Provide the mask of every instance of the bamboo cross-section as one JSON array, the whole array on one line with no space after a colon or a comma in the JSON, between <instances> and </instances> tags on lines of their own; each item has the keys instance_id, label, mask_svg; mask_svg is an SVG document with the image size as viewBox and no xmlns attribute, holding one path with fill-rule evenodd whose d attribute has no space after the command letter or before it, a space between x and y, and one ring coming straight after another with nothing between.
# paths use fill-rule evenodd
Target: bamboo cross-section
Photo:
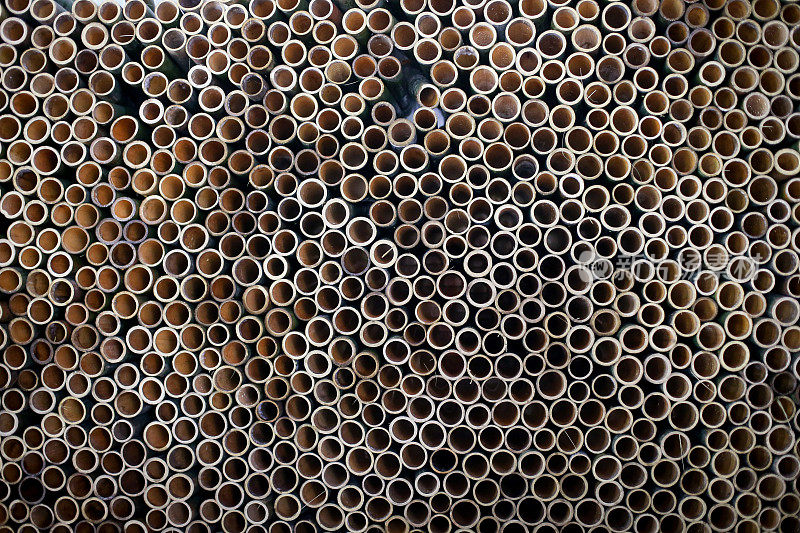
<instances>
[{"instance_id":1,"label":"bamboo cross-section","mask_svg":"<svg viewBox=\"0 0 800 533\"><path fill-rule=\"evenodd\" d=\"M797 533L800 520L800 3L790 0L3 0L0 20L0 533L311 533L324 530L363 533L623 533Z\"/></svg>"}]
</instances>

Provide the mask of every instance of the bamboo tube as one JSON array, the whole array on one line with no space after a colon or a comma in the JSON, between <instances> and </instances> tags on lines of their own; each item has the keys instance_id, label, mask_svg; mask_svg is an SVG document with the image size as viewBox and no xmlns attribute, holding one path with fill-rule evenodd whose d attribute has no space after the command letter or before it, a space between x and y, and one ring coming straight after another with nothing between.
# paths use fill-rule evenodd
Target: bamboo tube
<instances>
[{"instance_id":1,"label":"bamboo tube","mask_svg":"<svg viewBox=\"0 0 800 533\"><path fill-rule=\"evenodd\" d=\"M0 528L11 531L416 531L793 531L797 529L797 379L800 207L797 99L800 8L772 0L610 3L527 0L404 0L393 7L372 1L254 0L245 4L190 1L102 3L8 0L0 13L0 210L7 220L0 238L0 456Z\"/></svg>"}]
</instances>

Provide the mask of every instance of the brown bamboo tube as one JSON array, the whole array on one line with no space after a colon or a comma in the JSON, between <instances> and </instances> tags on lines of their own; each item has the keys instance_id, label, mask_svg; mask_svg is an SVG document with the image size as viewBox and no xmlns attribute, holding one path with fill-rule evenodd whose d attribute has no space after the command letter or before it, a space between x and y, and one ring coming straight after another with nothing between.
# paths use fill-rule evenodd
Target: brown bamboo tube
<instances>
[{"instance_id":1,"label":"brown bamboo tube","mask_svg":"<svg viewBox=\"0 0 800 533\"><path fill-rule=\"evenodd\" d=\"M773 0L615 3L482 0L404 0L394 9L369 0L348 3L254 0L246 4L132 1L127 4L9 0L0 16L0 140L0 210L8 221L0 246L1 436L0 521L4 530L156 531L462 531L745 531L797 529L796 400L798 332L798 146L798 7ZM62 183L61 175L74 169L78 183ZM21 424L28 406L38 421Z\"/></svg>"}]
</instances>

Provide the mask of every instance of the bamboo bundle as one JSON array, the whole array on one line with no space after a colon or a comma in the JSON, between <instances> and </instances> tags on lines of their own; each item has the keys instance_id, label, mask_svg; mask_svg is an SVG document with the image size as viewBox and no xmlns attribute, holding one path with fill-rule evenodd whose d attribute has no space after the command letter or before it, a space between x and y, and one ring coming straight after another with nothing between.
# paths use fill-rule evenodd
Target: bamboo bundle
<instances>
[{"instance_id":1,"label":"bamboo bundle","mask_svg":"<svg viewBox=\"0 0 800 533\"><path fill-rule=\"evenodd\" d=\"M800 532L800 110L800 6L776 0L518 0L125 0L3 0L0 20L0 531L253 533L366 532Z\"/></svg>"}]
</instances>

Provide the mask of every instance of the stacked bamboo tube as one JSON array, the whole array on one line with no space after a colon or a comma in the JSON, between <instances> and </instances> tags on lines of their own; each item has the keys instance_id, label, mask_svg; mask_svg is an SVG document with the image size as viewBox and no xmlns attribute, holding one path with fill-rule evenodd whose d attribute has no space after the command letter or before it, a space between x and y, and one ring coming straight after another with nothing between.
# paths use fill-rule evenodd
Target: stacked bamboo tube
<instances>
[{"instance_id":1,"label":"stacked bamboo tube","mask_svg":"<svg viewBox=\"0 0 800 533\"><path fill-rule=\"evenodd\" d=\"M800 360L800 4L775 0L633 0L629 2L582 0L166 0L3 0L0 26L0 532L299 532L712 532L800 531L800 416L797 409Z\"/></svg>"}]
</instances>

